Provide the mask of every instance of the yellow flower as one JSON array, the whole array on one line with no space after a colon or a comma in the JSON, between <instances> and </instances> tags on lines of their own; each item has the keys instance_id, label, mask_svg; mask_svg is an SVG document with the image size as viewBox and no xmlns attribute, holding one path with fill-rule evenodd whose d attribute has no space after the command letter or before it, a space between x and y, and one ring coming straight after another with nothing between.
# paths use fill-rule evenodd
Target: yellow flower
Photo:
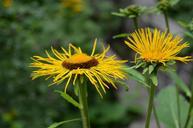
<instances>
[{"instance_id":1,"label":"yellow flower","mask_svg":"<svg viewBox=\"0 0 193 128\"><path fill-rule=\"evenodd\" d=\"M3 0L3 5L5 8L9 8L12 4L12 0Z\"/></svg>"},{"instance_id":2,"label":"yellow flower","mask_svg":"<svg viewBox=\"0 0 193 128\"><path fill-rule=\"evenodd\" d=\"M78 13L82 11L83 9L84 4L82 0L62 0L62 3L64 7L69 9L73 11Z\"/></svg>"},{"instance_id":3,"label":"yellow flower","mask_svg":"<svg viewBox=\"0 0 193 128\"><path fill-rule=\"evenodd\" d=\"M101 88L106 93L105 88L109 88L109 84L116 88L115 81L115 79L122 79L126 78L124 72L120 69L122 68L122 64L126 62L127 61L121 60L116 60L116 56L114 55L107 57L106 54L108 51L110 47L107 47L102 53L98 54L93 54L95 53L96 45L96 40L95 40L91 55L87 55L86 53L83 53L80 47L76 47L69 43L69 47L68 51L63 48L62 49L62 53L59 52L53 48L51 48L52 51L55 56L56 57L52 57L46 50L47 57L35 56L34 55L32 59L35 61L29 66L31 67L39 68L33 72L32 75L32 79L34 79L41 76L47 76L48 78L52 77L53 81L51 85L54 84L59 84L65 80L67 78L67 82L65 86L65 93L70 82L74 85L75 85L78 76L82 76L83 75L87 77L90 82L94 85L96 89L102 97L102 95L100 91Z\"/></svg>"},{"instance_id":4,"label":"yellow flower","mask_svg":"<svg viewBox=\"0 0 193 128\"><path fill-rule=\"evenodd\" d=\"M187 62L192 60L190 56L181 57L177 56L178 52L179 54L181 50L187 47L189 47L189 45L186 41L186 43L181 43L182 40L183 39L178 36L175 36L175 37L170 33L165 32L161 32L157 29L154 29L153 33L149 28L145 28L147 29L139 29L133 33L132 32L131 36L127 39L131 42L125 41L125 43L138 54L135 55L137 55L136 59L141 59L148 62L156 62L165 64L165 62L175 60L173 61L177 60L183 62Z\"/></svg>"}]
</instances>

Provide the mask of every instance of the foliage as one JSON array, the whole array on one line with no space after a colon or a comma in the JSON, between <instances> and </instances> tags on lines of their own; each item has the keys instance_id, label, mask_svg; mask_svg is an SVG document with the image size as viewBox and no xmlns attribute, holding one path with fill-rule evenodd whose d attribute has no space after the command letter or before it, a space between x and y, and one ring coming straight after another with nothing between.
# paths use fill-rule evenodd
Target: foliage
<instances>
[{"instance_id":1,"label":"foliage","mask_svg":"<svg viewBox=\"0 0 193 128\"><path fill-rule=\"evenodd\" d=\"M44 128L55 122L61 121L61 119L66 120L73 118L79 117L76 109L72 109L72 106L68 104L56 94L52 91L63 87L52 87L48 88L47 86L49 82L46 83L44 80L40 79L32 81L30 77L31 70L28 66L31 61L30 57L36 54L44 54L39 52L50 48L50 46L57 48L61 46L66 46L70 41L75 45L81 46L86 52L90 52L89 49L93 46L89 41L97 37L103 38L106 33L116 28L118 22L109 14L114 7L113 3L106 1L96 1L96 5L92 5L92 2L85 1L84 7L81 12L76 12L64 7L61 1L50 0L46 1L42 0L37 0L31 1L27 0L16 1L14 0L10 5L5 7L0 0L0 45L1 43L0 52L0 64L1 68L0 77L0 87L1 85L0 94L0 127L5 128ZM73 123L65 124L66 127L79 127L81 122L75 122ZM93 93L91 97L96 97Z\"/></svg>"},{"instance_id":2,"label":"foliage","mask_svg":"<svg viewBox=\"0 0 193 128\"><path fill-rule=\"evenodd\" d=\"M77 108L73 109L72 105L67 103L58 95L52 92L56 89L63 89L63 85L59 86L47 87L48 83L41 79L36 80L32 82L30 76L31 71L28 66L31 61L30 57L39 52L48 49L52 46L57 49L61 46L66 47L69 42L80 46L88 53L92 45L90 41L97 37L102 38L109 37L108 33L119 30L118 26L121 22L109 14L114 11L117 6L110 1L95 0L91 1L86 0L75 7L71 7L75 4L64 4L62 0L32 0L22 0L18 1L14 0L2 0L0 3L0 61L0 65L1 69L0 74L0 127L5 128L43 128L47 127L54 122L58 122L49 127L55 127L61 125L74 128L80 127L80 121L71 122L67 120L76 118L81 116L77 112ZM126 126L141 115L141 110L143 106L138 106L134 103L124 106L117 97L116 93L112 91L111 95L107 94L102 103L98 96L94 94L89 95L90 113L91 121L93 126L108 128ZM191 17L193 13L191 0L160 0L156 6L152 8L148 8L135 5L121 9L115 15L123 17L134 18L148 12L155 13L155 7L159 11L168 11L171 17L179 21L186 31L185 33L188 37L189 42L193 42L192 29L192 24ZM180 121L183 126L188 107L188 103L181 94L180 97L181 120L176 120L177 111L176 98L176 92L174 86L170 86L160 91L157 97L158 103L158 116L167 128L174 128ZM179 77L174 71L170 76L184 94L190 98L191 95L188 86ZM126 68L129 77L139 82L140 84L148 86L146 82L143 74L141 74L133 68ZM78 106L78 103L66 95L62 95L67 99ZM149 66L145 69L144 73L153 71L153 67ZM125 97L124 100L129 101L136 101L136 97L132 98ZM125 37L130 35L124 33L116 37ZM184 54L192 53L193 44L189 50ZM118 85L123 83L117 81ZM94 91L90 87L89 91ZM66 121L59 122L61 119ZM190 127L193 125L191 120ZM153 79L154 83L158 81ZM124 53L123 49L119 50Z\"/></svg>"},{"instance_id":3,"label":"foliage","mask_svg":"<svg viewBox=\"0 0 193 128\"><path fill-rule=\"evenodd\" d=\"M157 7L160 11L166 11L178 3L180 0L159 0Z\"/></svg>"},{"instance_id":4,"label":"foliage","mask_svg":"<svg viewBox=\"0 0 193 128\"><path fill-rule=\"evenodd\" d=\"M137 17L146 12L144 11L147 10L146 7L134 5L129 5L129 6L123 9L119 9L119 12L113 12L112 14L116 16L125 17L132 19Z\"/></svg>"},{"instance_id":5,"label":"foliage","mask_svg":"<svg viewBox=\"0 0 193 128\"><path fill-rule=\"evenodd\" d=\"M167 87L161 90L158 95L156 99L157 107L158 118L160 119L165 126L167 128L179 128L180 126L178 125L180 121L181 126L184 127L186 119L188 112L188 107L189 105L187 101L181 96L180 97L179 104L180 102L180 107L179 109L177 104L176 90L175 86L170 85L170 86ZM180 112L180 119L178 119L178 108L179 110Z\"/></svg>"}]
</instances>

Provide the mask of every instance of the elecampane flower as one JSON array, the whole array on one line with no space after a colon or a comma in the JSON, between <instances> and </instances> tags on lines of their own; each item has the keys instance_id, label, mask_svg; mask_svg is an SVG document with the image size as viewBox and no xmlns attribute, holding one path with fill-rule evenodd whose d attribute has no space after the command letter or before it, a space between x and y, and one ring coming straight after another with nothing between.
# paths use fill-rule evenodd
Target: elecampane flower
<instances>
[{"instance_id":1,"label":"elecampane flower","mask_svg":"<svg viewBox=\"0 0 193 128\"><path fill-rule=\"evenodd\" d=\"M177 60L183 62L187 62L191 60L191 56L187 56L183 57L177 56L178 52L179 54L181 50L187 47L189 47L189 45L186 41L186 43L181 43L181 42L183 39L181 37L177 36L174 37L171 33L164 32L160 32L158 29L154 29L153 32L148 28L144 29L139 29L133 33L128 37L129 42L127 41L125 41L126 44L137 53L137 55L136 59L141 59L148 62L159 62L165 64L165 62L173 60Z\"/></svg>"},{"instance_id":2,"label":"elecampane flower","mask_svg":"<svg viewBox=\"0 0 193 128\"><path fill-rule=\"evenodd\" d=\"M90 82L94 85L96 89L99 93L101 95L100 89L101 89L105 92L105 88L109 88L109 84L115 87L116 89L115 80L116 79L124 79L125 75L123 71L121 70L122 64L126 62L127 61L121 60L116 60L116 56L114 55L107 57L106 54L110 47L105 48L102 53L98 54L93 54L95 53L96 45L96 40L95 40L91 55L87 55L86 53L83 53L80 47L76 47L69 43L69 47L68 51L63 48L62 49L62 53L59 52L53 48L51 49L55 57L52 57L46 50L47 57L35 56L34 55L32 59L35 61L31 63L30 67L38 68L37 70L33 71L32 75L32 79L34 79L41 76L47 76L48 78L52 77L53 79L53 83L51 84L58 84L62 82L67 78L67 82L65 86L65 92L70 82L72 82L72 84L75 84L78 76L83 75L87 77Z\"/></svg>"}]
</instances>

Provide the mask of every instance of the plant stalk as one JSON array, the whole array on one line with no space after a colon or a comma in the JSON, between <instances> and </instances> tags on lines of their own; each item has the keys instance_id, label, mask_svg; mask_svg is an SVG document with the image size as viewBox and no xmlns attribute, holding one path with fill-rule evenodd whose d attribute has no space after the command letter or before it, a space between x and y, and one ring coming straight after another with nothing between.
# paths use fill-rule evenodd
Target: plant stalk
<instances>
[{"instance_id":1,"label":"plant stalk","mask_svg":"<svg viewBox=\"0 0 193 128\"><path fill-rule=\"evenodd\" d=\"M163 11L164 16L165 20L166 27L168 34L170 32L170 28L169 23L168 16L166 11Z\"/></svg>"},{"instance_id":2,"label":"plant stalk","mask_svg":"<svg viewBox=\"0 0 193 128\"><path fill-rule=\"evenodd\" d=\"M87 86L83 84L79 84L79 102L81 106L80 113L81 113L82 123L83 128L90 128L90 124L88 114L88 110L87 95Z\"/></svg>"},{"instance_id":3,"label":"plant stalk","mask_svg":"<svg viewBox=\"0 0 193 128\"><path fill-rule=\"evenodd\" d=\"M180 102L179 97L180 99L179 94L179 89L177 85L175 85L176 89L176 93L177 103L177 108L178 120L178 124L179 128L181 128L181 121L180 108Z\"/></svg>"},{"instance_id":4,"label":"plant stalk","mask_svg":"<svg viewBox=\"0 0 193 128\"><path fill-rule=\"evenodd\" d=\"M152 84L151 83L150 90L149 101L148 105L147 114L145 128L149 128L151 116L152 111L153 107L153 103L155 91L156 86Z\"/></svg>"},{"instance_id":5,"label":"plant stalk","mask_svg":"<svg viewBox=\"0 0 193 128\"><path fill-rule=\"evenodd\" d=\"M138 27L138 17L137 17L133 18L133 20L134 26L137 31Z\"/></svg>"},{"instance_id":6,"label":"plant stalk","mask_svg":"<svg viewBox=\"0 0 193 128\"><path fill-rule=\"evenodd\" d=\"M192 88L192 93L190 101L190 104L188 112L188 116L186 120L186 122L184 128L187 128L191 117L191 113L193 108L193 86Z\"/></svg>"},{"instance_id":7,"label":"plant stalk","mask_svg":"<svg viewBox=\"0 0 193 128\"><path fill-rule=\"evenodd\" d=\"M160 124L157 113L155 105L153 103L153 111L155 119L156 120L157 128L161 128Z\"/></svg>"}]
</instances>

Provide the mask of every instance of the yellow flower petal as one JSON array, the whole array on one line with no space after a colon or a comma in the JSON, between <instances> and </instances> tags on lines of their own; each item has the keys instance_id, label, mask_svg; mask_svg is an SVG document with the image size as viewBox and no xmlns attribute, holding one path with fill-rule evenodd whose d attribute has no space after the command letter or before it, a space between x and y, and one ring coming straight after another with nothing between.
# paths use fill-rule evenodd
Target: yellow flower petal
<instances>
[{"instance_id":1,"label":"yellow flower petal","mask_svg":"<svg viewBox=\"0 0 193 128\"><path fill-rule=\"evenodd\" d=\"M125 44L136 52L139 57L137 58L135 58L135 60L139 59L143 59L144 61L151 62L155 62L164 63L168 61L175 60L177 60L183 62L187 62L192 60L192 58L191 56L179 57L176 55L179 53L185 48L189 46L188 43L183 43L182 45L181 41L184 40L178 36L174 37L171 33L164 32L160 32L160 30L156 29L153 30L155 31L152 31L148 28L144 29L139 29L133 33L131 35L128 39L130 41L125 41Z\"/></svg>"},{"instance_id":2,"label":"yellow flower petal","mask_svg":"<svg viewBox=\"0 0 193 128\"><path fill-rule=\"evenodd\" d=\"M76 82L77 78L79 75L83 75L88 78L88 79L92 85L96 88L97 92L102 96L102 94L100 90L103 90L103 92L106 92L106 87L108 90L110 85L111 85L116 88L115 83L115 79L125 79L125 75L121 68L122 66L126 61L120 60L116 60L116 59L115 55L114 55L107 57L106 54L108 51L110 47L105 48L101 54L95 54L96 44L97 40L95 40L94 43L91 55L87 55L87 54L82 52L82 51L78 46L78 48L71 44L69 44L69 48L70 49L66 50L62 47L62 53L59 52L53 48L50 49L55 57L51 56L46 50L46 53L47 57L35 56L32 59L33 61L30 66L37 69L32 73L32 78L34 79L38 77L45 76L48 78L52 77L53 81L51 85L55 84L59 84L65 80L67 79L67 80L64 91L66 92L67 89L71 82L72 82L73 86Z\"/></svg>"}]
</instances>

